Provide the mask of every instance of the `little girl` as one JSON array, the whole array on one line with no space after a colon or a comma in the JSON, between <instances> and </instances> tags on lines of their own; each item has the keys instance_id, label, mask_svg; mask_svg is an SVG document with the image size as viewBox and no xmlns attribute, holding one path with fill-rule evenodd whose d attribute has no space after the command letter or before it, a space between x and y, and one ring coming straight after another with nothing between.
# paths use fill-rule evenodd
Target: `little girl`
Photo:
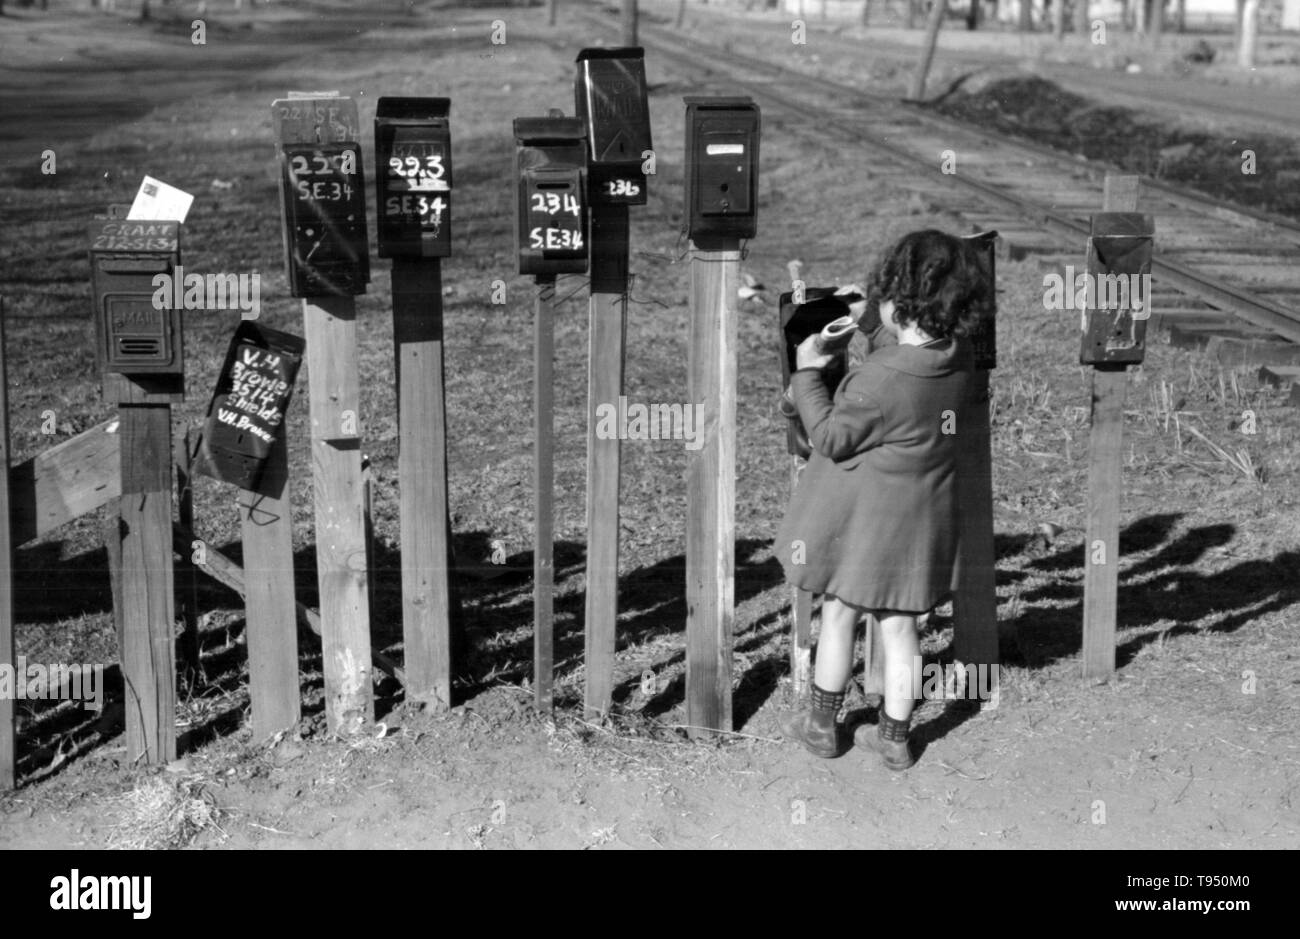
<instances>
[{"instance_id":1,"label":"little girl","mask_svg":"<svg viewBox=\"0 0 1300 939\"><path fill-rule=\"evenodd\" d=\"M834 359L819 352L816 333L798 347L790 387L813 452L797 486L773 547L791 584L823 596L810 710L783 719L783 732L820 757L836 757L841 752L836 720L851 673L855 627L863 611L879 618L884 652L885 694L877 728L859 727L854 742L880 754L888 768L901 771L914 763L908 740L913 701L912 671L920 659L916 620L951 592L956 551L956 457L972 359L966 336L993 308L993 292L973 249L960 239L933 229L908 234L886 251L853 315L863 315L858 329L871 335L873 349L861 365L849 371L832 396L820 374Z\"/></svg>"}]
</instances>

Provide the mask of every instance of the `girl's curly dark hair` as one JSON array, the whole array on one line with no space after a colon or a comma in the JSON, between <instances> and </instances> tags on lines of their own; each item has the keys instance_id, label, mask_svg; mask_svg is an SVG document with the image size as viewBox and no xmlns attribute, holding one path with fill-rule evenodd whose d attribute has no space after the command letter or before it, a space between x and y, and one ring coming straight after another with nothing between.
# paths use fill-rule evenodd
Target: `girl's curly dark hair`
<instances>
[{"instance_id":1,"label":"girl's curly dark hair","mask_svg":"<svg viewBox=\"0 0 1300 939\"><path fill-rule=\"evenodd\" d=\"M868 287L868 309L873 316L881 302L888 300L894 302L896 319L900 325L915 323L933 339L943 339L953 336L968 336L993 314L995 307L994 288L970 242L937 230L927 229L907 234L886 250L870 279Z\"/></svg>"}]
</instances>

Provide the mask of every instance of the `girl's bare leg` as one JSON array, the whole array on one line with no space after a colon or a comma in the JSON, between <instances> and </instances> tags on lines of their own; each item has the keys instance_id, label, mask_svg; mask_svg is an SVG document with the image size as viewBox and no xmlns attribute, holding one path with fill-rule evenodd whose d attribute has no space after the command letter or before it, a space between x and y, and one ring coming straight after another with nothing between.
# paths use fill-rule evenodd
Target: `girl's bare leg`
<instances>
[{"instance_id":1,"label":"girl's bare leg","mask_svg":"<svg viewBox=\"0 0 1300 939\"><path fill-rule=\"evenodd\" d=\"M847 686L852 672L854 635L857 622L861 611L827 594L823 600L821 611L821 624L815 663L814 682L821 689L832 692L842 692Z\"/></svg>"},{"instance_id":2,"label":"girl's bare leg","mask_svg":"<svg viewBox=\"0 0 1300 939\"><path fill-rule=\"evenodd\" d=\"M915 616L899 614L879 615L885 664L885 679L884 708L887 715L895 720L904 721L910 719L914 704L913 671L920 653Z\"/></svg>"}]
</instances>

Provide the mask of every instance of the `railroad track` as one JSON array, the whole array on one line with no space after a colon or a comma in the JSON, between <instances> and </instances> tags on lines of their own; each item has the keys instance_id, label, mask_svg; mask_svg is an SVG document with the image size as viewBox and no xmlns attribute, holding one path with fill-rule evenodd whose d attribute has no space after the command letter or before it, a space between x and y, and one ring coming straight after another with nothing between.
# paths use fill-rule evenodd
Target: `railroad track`
<instances>
[{"instance_id":1,"label":"railroad track","mask_svg":"<svg viewBox=\"0 0 1300 939\"><path fill-rule=\"evenodd\" d=\"M902 102L643 22L640 26L641 43L657 57L673 61L704 83L750 94L757 101L817 127L819 135L839 139L885 158L872 164L872 171L961 215L980 228L997 228L1014 256L1040 255L1045 265L1078 264L1089 229L1089 215L1101 210L1104 175L1117 170L1099 163L1075 158L1036 144L1009 140ZM1206 345L1226 364L1300 364L1300 224L1143 177L1140 209L1157 217L1156 255L1153 265L1153 329L1165 329L1175 345ZM617 29L617 22L592 7L579 14L604 31ZM957 173L943 173L940 164L945 150L956 153Z\"/></svg>"}]
</instances>

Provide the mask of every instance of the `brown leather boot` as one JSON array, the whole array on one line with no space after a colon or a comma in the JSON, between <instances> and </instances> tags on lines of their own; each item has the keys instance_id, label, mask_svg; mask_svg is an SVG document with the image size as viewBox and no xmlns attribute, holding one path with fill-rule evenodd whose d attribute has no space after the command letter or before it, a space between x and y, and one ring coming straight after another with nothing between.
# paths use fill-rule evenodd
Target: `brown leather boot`
<instances>
[{"instance_id":1,"label":"brown leather boot","mask_svg":"<svg viewBox=\"0 0 1300 939\"><path fill-rule=\"evenodd\" d=\"M838 727L835 713L812 710L785 714L780 721L780 726L785 737L799 742L810 752L821 758L833 758L840 755Z\"/></svg>"},{"instance_id":2,"label":"brown leather boot","mask_svg":"<svg viewBox=\"0 0 1300 939\"><path fill-rule=\"evenodd\" d=\"M869 725L862 725L855 730L854 741L858 747L878 753L887 767L895 771L905 770L916 763L909 744L910 717L905 720L897 720L888 716L882 707L879 713L879 722L874 728Z\"/></svg>"}]
</instances>

